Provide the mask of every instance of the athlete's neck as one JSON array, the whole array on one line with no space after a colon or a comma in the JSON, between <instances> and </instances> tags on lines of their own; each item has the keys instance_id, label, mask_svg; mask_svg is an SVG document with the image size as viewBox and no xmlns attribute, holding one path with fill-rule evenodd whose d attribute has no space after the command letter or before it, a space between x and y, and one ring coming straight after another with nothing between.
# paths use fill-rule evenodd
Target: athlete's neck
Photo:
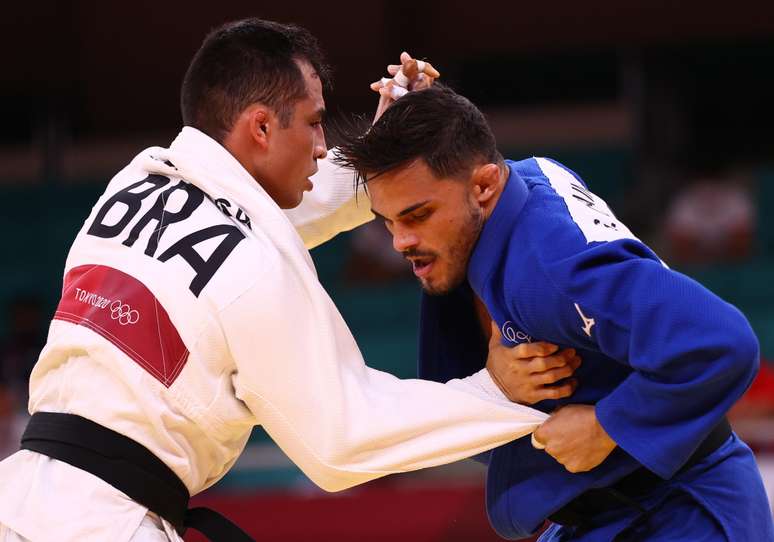
<instances>
[{"instance_id":1,"label":"athlete's neck","mask_svg":"<svg viewBox=\"0 0 774 542\"><path fill-rule=\"evenodd\" d=\"M490 201L487 206L483 211L483 217L485 222L487 221L494 211L508 181L510 175L510 171L508 167L504 162L499 166L500 174L499 172L500 177L499 182Z\"/></svg>"}]
</instances>

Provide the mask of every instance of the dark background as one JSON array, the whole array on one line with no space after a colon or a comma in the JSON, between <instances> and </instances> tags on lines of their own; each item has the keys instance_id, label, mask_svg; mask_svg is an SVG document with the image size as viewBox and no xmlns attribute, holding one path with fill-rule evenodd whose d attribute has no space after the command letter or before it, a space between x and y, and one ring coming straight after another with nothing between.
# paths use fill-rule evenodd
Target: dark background
<instances>
[{"instance_id":1,"label":"dark background","mask_svg":"<svg viewBox=\"0 0 774 542\"><path fill-rule=\"evenodd\" d=\"M312 30L326 50L336 73L336 87L328 99L333 110L366 112L374 107L365 83L381 74L381 69L404 49L437 62L445 76L480 105L597 102L620 98L641 99L631 86L651 86L658 80L668 79L682 100L694 102L686 113L697 136L707 131L721 137L716 122L737 132L754 120L750 108L770 119L770 113L759 106L770 92L774 6L771 2L618 2L602 0L583 2L436 2L422 1L254 2L229 0L194 8L183 2L111 2L57 1L4 5L0 36L3 54L0 96L0 141L10 144L35 141L52 121L67 141L114 137L119 134L175 133L180 123L177 105L179 84L188 62L207 31L224 22L249 15L300 24ZM712 137L698 142L713 145Z\"/></svg>"}]
</instances>

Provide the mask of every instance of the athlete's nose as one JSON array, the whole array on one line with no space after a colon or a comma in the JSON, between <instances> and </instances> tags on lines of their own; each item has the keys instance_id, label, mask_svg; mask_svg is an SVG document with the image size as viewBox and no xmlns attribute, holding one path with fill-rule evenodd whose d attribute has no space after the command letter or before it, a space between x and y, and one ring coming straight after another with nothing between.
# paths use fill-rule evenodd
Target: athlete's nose
<instances>
[{"instance_id":1,"label":"athlete's nose","mask_svg":"<svg viewBox=\"0 0 774 542\"><path fill-rule=\"evenodd\" d=\"M419 239L417 235L409 231L397 229L393 233L393 246L396 251L402 253L410 249L415 248L419 245Z\"/></svg>"},{"instance_id":2,"label":"athlete's nose","mask_svg":"<svg viewBox=\"0 0 774 542\"><path fill-rule=\"evenodd\" d=\"M316 138L314 152L314 159L324 159L327 155L327 149L325 137L322 127L319 128L320 131L319 134Z\"/></svg>"}]
</instances>

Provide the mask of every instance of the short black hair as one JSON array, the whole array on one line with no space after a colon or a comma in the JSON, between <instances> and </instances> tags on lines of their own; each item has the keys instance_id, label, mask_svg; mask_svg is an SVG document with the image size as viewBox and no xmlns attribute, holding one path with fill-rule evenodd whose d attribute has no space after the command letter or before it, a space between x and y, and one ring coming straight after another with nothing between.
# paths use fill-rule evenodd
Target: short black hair
<instances>
[{"instance_id":1,"label":"short black hair","mask_svg":"<svg viewBox=\"0 0 774 542\"><path fill-rule=\"evenodd\" d=\"M356 170L358 183L363 183L391 170L406 166L418 159L422 158L436 177L466 178L475 166L484 163L501 163L503 159L497 149L494 136L483 114L474 104L445 85L436 84L426 89L409 93L392 104L375 124L364 133L355 129L339 134L341 142L334 152L337 164Z\"/></svg>"},{"instance_id":2,"label":"short black hair","mask_svg":"<svg viewBox=\"0 0 774 542\"><path fill-rule=\"evenodd\" d=\"M330 87L330 71L324 60L324 56L314 36L302 27L253 18L226 23L210 32L195 55L185 75L181 90L181 111L184 125L195 127L221 143L240 113L253 103L262 103L276 111L284 127L291 121L295 103L308 94L303 75L297 64L298 60L309 62L319 76L324 87Z\"/></svg>"}]
</instances>

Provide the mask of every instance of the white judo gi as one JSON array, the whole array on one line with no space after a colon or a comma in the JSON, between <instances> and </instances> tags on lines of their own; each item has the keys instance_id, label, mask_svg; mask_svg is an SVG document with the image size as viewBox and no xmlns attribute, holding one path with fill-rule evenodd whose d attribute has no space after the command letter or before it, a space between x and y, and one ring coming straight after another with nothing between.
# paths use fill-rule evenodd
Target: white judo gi
<instances>
[{"instance_id":1,"label":"white judo gi","mask_svg":"<svg viewBox=\"0 0 774 542\"><path fill-rule=\"evenodd\" d=\"M448 463L485 451L531 432L546 414L507 401L484 372L445 384L403 379L367 367L346 324L318 281L308 248L371 218L367 200L361 197L359 207L353 199L351 174L321 160L314 188L299 208L285 214L227 150L199 131L186 126L168 149L153 147L142 152L110 182L76 238L66 261L62 298L30 383L30 412L60 412L80 415L137 441L158 456L195 495L219 480L235 462L255 425L262 425L288 456L320 487L333 492L386 475ZM172 526L92 474L25 449L0 463L0 539L44 541L111 541L180 539Z\"/></svg>"}]
</instances>

